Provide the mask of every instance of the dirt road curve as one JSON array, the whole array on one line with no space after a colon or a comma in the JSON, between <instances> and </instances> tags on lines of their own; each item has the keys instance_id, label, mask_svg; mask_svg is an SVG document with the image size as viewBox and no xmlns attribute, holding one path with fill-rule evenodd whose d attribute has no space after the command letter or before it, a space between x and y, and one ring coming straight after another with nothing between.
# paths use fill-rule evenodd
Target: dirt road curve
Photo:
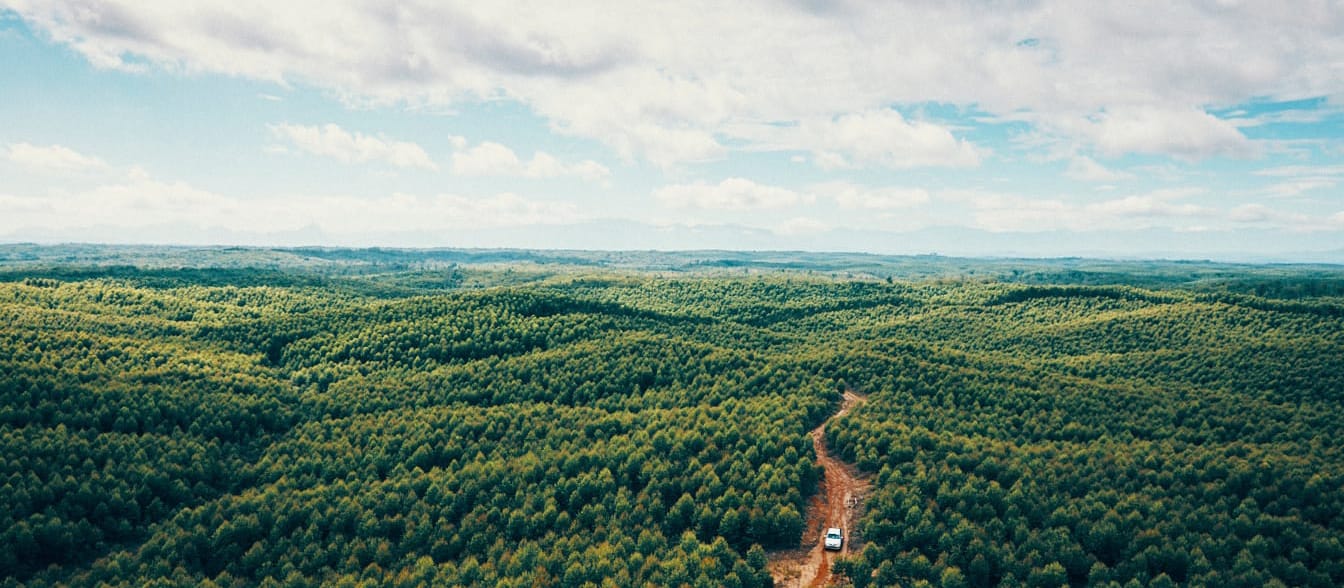
<instances>
[{"instance_id":1,"label":"dirt road curve","mask_svg":"<svg viewBox=\"0 0 1344 588\"><path fill-rule=\"evenodd\" d=\"M838 459L829 452L824 435L826 422L811 431L817 453L817 459L824 469L824 476L819 491L809 503L802 548L771 553L769 569L777 587L796 588L825 586L832 582L830 563L837 553L825 551L820 540L826 527L840 527L845 531L846 539L841 555L850 553L851 549L857 549L852 536L853 523L859 519L859 510L870 486L868 480L849 464ZM831 419L843 416L855 406L866 401L866 397L847 390L840 409Z\"/></svg>"}]
</instances>

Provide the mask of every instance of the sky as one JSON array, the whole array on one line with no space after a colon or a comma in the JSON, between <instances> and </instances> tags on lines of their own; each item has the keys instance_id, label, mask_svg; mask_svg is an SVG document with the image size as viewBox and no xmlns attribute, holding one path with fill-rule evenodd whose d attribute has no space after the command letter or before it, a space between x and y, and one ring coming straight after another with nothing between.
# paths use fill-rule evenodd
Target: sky
<instances>
[{"instance_id":1,"label":"sky","mask_svg":"<svg viewBox=\"0 0 1344 588\"><path fill-rule=\"evenodd\" d=\"M1104 256L1344 262L1344 1L970 1L584 2L0 0L0 241L211 244L622 249L796 249L996 256Z\"/></svg>"}]
</instances>

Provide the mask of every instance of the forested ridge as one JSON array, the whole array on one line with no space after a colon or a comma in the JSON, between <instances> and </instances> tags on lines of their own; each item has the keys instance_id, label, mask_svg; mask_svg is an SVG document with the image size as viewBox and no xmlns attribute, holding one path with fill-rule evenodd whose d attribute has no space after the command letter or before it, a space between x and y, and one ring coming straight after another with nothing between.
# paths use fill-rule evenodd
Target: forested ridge
<instances>
[{"instance_id":1,"label":"forested ridge","mask_svg":"<svg viewBox=\"0 0 1344 588\"><path fill-rule=\"evenodd\" d=\"M888 267L872 259L771 259L768 264L574 253L517 260L523 254L336 250L294 251L242 250L236 263L148 267L144 251L75 251L83 261L51 261L52 249L13 247L0 279L0 576L4 585L206 585L767 586L766 551L803 542L805 508L821 477L808 432L832 414L845 388L867 392L869 401L826 427L828 446L874 478L864 518L852 532L863 551L837 565L854 585L1019 586L1101 585L1336 586L1344 580L1344 354L1344 271L1331 268L1026 264L1025 272L999 262L915 259Z\"/></svg>"}]
</instances>

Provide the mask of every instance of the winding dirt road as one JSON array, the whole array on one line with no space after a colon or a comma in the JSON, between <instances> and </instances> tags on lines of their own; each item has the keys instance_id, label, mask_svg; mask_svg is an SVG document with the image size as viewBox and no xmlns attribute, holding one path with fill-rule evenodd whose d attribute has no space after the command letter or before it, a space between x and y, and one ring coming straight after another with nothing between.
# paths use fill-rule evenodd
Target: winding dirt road
<instances>
[{"instance_id":1,"label":"winding dirt road","mask_svg":"<svg viewBox=\"0 0 1344 588\"><path fill-rule=\"evenodd\" d=\"M811 432L817 453L817 459L824 469L820 490L809 503L802 545L799 549L778 551L770 554L769 568L777 587L786 588L822 587L832 583L831 559L858 549L852 531L854 522L858 520L863 499L870 488L870 482L852 466L840 460L829 452L825 438L825 426L831 420L846 415L853 407L866 401L867 397L851 391L845 391L840 411ZM846 537L843 549L839 553L824 551L821 540L824 528L839 527L845 531Z\"/></svg>"}]
</instances>

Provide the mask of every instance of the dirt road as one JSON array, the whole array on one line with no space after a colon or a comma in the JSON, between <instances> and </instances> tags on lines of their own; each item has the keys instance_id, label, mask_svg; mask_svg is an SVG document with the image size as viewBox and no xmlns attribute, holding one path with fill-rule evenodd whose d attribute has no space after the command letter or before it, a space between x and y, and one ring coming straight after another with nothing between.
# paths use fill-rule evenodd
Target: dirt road
<instances>
[{"instance_id":1,"label":"dirt road","mask_svg":"<svg viewBox=\"0 0 1344 588\"><path fill-rule=\"evenodd\" d=\"M818 460L825 472L818 492L808 505L802 548L771 553L769 568L777 587L797 588L825 586L832 582L831 560L839 555L844 555L859 547L853 541L853 523L858 520L863 499L870 488L869 481L852 466L838 459L829 452L824 435L826 422L811 431ZM846 540L840 553L824 551L821 540L822 534L827 527L839 527L845 531ZM855 406L866 401L866 397L846 390L840 410L827 421L843 416Z\"/></svg>"}]
</instances>

